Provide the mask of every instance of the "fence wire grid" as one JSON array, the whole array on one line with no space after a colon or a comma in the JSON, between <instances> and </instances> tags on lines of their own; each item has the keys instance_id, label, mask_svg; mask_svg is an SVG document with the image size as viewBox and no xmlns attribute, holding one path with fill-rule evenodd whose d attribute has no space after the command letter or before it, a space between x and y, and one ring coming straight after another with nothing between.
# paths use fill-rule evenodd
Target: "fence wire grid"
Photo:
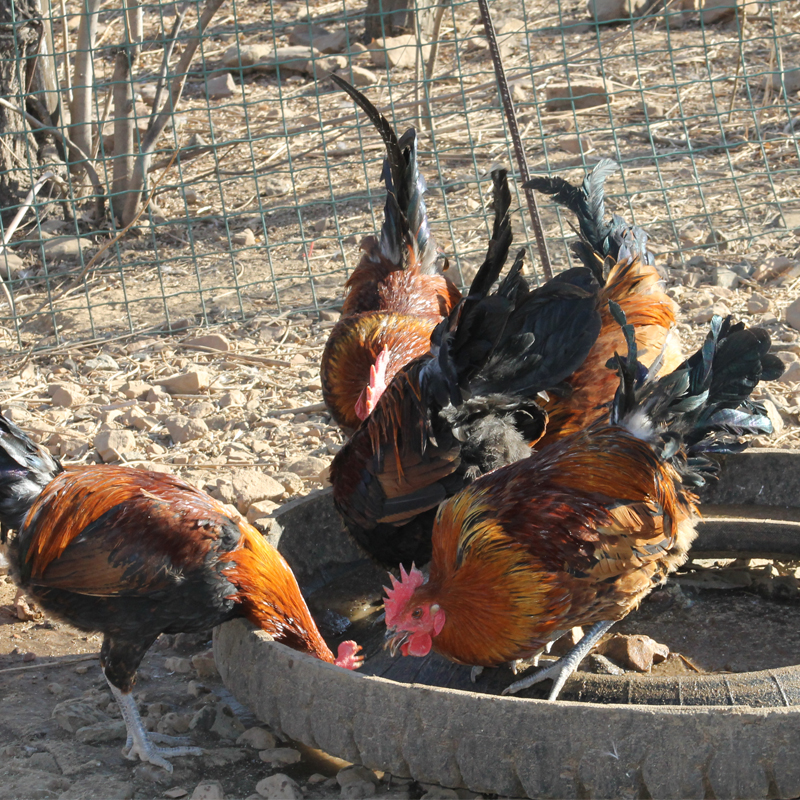
<instances>
[{"instance_id":1,"label":"fence wire grid","mask_svg":"<svg viewBox=\"0 0 800 800\"><path fill-rule=\"evenodd\" d=\"M499 164L516 170L477 2L460 0L387 16L379 3L227 0L207 19L215 1L134 5L132 0L53 0L49 8L4 0L0 23L0 76L6 100L0 107L1 270L6 291L0 293L0 345L8 352L265 315L270 317L337 307L345 278L358 263L360 238L381 228L384 191L380 179L383 143L366 118L326 77L333 70L357 83L401 132L413 124L420 131L420 164L428 182L428 208L433 230L460 283L468 281L483 256L490 228L490 169ZM531 171L577 178L601 157L615 158L623 168L608 184L609 208L646 227L665 267L699 270L717 261L746 276L768 255L797 256L800 225L798 90L800 86L800 7L789 0L736 4L736 0L661 3L649 14L604 25L590 17L584 0L494 0L490 5ZM114 169L152 147L139 197L151 200L131 226L117 213L130 193ZM543 202L545 231L556 270L568 267L569 218ZM154 145L147 126L154 111L182 77L186 83L176 109L165 111L166 126ZM534 238L517 186L515 242L528 247ZM133 112L132 147L114 143L126 96ZM92 177L62 138L81 142L98 179ZM398 35L402 37L370 44L368 30ZM542 277L533 246L530 274ZM165 89L156 89L166 63ZM34 75L49 69L49 84Z\"/></svg>"}]
</instances>

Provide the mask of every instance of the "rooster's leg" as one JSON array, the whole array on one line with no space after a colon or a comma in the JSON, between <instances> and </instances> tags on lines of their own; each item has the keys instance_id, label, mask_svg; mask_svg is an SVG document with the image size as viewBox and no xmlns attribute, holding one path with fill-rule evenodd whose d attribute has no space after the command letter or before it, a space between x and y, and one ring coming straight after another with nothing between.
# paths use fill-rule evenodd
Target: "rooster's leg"
<instances>
[{"instance_id":1,"label":"rooster's leg","mask_svg":"<svg viewBox=\"0 0 800 800\"><path fill-rule=\"evenodd\" d=\"M140 759L161 767L171 773L174 767L167 759L171 757L193 755L198 756L203 754L202 748L187 746L160 748L155 746L154 741L169 742L184 741L176 737L169 737L157 734L149 736L143 725L137 706L132 694L123 692L108 681L112 693L117 701L127 728L128 737L123 754L130 760Z\"/></svg>"},{"instance_id":2,"label":"rooster's leg","mask_svg":"<svg viewBox=\"0 0 800 800\"><path fill-rule=\"evenodd\" d=\"M614 623L614 621L604 621L594 625L572 649L569 653L551 665L506 687L501 694L505 695L516 693L534 684L547 679L553 679L553 684L548 700L555 700L566 681L597 642Z\"/></svg>"}]
</instances>

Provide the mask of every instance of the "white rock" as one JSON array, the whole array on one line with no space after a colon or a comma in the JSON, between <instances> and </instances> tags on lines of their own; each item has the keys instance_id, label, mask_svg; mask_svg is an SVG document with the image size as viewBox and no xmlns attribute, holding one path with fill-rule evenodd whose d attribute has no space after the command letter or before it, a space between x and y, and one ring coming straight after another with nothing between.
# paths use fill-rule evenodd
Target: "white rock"
<instances>
[{"instance_id":1,"label":"white rock","mask_svg":"<svg viewBox=\"0 0 800 800\"><path fill-rule=\"evenodd\" d=\"M206 80L206 94L211 99L220 99L232 97L236 91L237 87L230 72L210 77Z\"/></svg>"},{"instance_id":2,"label":"white rock","mask_svg":"<svg viewBox=\"0 0 800 800\"><path fill-rule=\"evenodd\" d=\"M192 662L187 658L176 656L165 658L165 667L167 671L182 674L186 674L190 673L192 669Z\"/></svg>"},{"instance_id":3,"label":"white rock","mask_svg":"<svg viewBox=\"0 0 800 800\"><path fill-rule=\"evenodd\" d=\"M172 438L174 443L178 444L201 438L207 434L209 429L206 423L201 419L193 419L179 414L168 416L164 423L165 427Z\"/></svg>"},{"instance_id":4,"label":"white rock","mask_svg":"<svg viewBox=\"0 0 800 800\"><path fill-rule=\"evenodd\" d=\"M280 773L275 774L263 779L256 784L256 791L260 796L270 800L302 800L303 794L298 784L287 775Z\"/></svg>"},{"instance_id":5,"label":"white rock","mask_svg":"<svg viewBox=\"0 0 800 800\"><path fill-rule=\"evenodd\" d=\"M323 470L327 470L329 466L328 462L323 459L313 456L306 456L290 463L287 467L287 471L293 473L302 477L318 479Z\"/></svg>"},{"instance_id":6,"label":"white rock","mask_svg":"<svg viewBox=\"0 0 800 800\"><path fill-rule=\"evenodd\" d=\"M800 330L800 298L798 298L785 309L784 315L784 319L787 324L796 330Z\"/></svg>"},{"instance_id":7,"label":"white rock","mask_svg":"<svg viewBox=\"0 0 800 800\"><path fill-rule=\"evenodd\" d=\"M416 36L412 34L405 34L400 36L374 39L368 44L368 48L371 52L371 59L374 66L381 67L412 67L416 65L417 51L417 43ZM427 61L430 51L430 45L425 43L422 47L422 55L423 61Z\"/></svg>"},{"instance_id":8,"label":"white rock","mask_svg":"<svg viewBox=\"0 0 800 800\"><path fill-rule=\"evenodd\" d=\"M191 796L191 800L223 800L224 796L224 791L220 782L216 781L203 781L196 786Z\"/></svg>"},{"instance_id":9,"label":"white rock","mask_svg":"<svg viewBox=\"0 0 800 800\"><path fill-rule=\"evenodd\" d=\"M764 296L754 292L747 301L747 311L751 314L767 313L770 309L770 300Z\"/></svg>"},{"instance_id":10,"label":"white rock","mask_svg":"<svg viewBox=\"0 0 800 800\"><path fill-rule=\"evenodd\" d=\"M24 262L21 257L7 250L0 250L0 277L6 280L15 277L24 266Z\"/></svg>"},{"instance_id":11,"label":"white rock","mask_svg":"<svg viewBox=\"0 0 800 800\"><path fill-rule=\"evenodd\" d=\"M253 247L256 243L255 234L250 228L246 228L243 230L232 235L232 244L237 247Z\"/></svg>"},{"instance_id":12,"label":"white rock","mask_svg":"<svg viewBox=\"0 0 800 800\"><path fill-rule=\"evenodd\" d=\"M782 383L794 383L800 381L800 361L796 361L788 364L783 374L779 380Z\"/></svg>"},{"instance_id":13,"label":"white rock","mask_svg":"<svg viewBox=\"0 0 800 800\"><path fill-rule=\"evenodd\" d=\"M79 386L69 383L55 383L48 386L48 392L52 399L54 406L65 408L74 407L85 403L86 397L83 391Z\"/></svg>"},{"instance_id":14,"label":"white rock","mask_svg":"<svg viewBox=\"0 0 800 800\"><path fill-rule=\"evenodd\" d=\"M184 345L205 348L220 351L229 351L232 349L231 344L228 338L221 334L209 334L203 336L190 339L183 342Z\"/></svg>"},{"instance_id":15,"label":"white rock","mask_svg":"<svg viewBox=\"0 0 800 800\"><path fill-rule=\"evenodd\" d=\"M196 394L210 385L210 375L205 369L197 368L192 370L155 381L155 384L162 387L170 394Z\"/></svg>"},{"instance_id":16,"label":"white rock","mask_svg":"<svg viewBox=\"0 0 800 800\"><path fill-rule=\"evenodd\" d=\"M191 663L200 678L219 678L220 674L215 662L213 649L208 650L194 655L191 659Z\"/></svg>"},{"instance_id":17,"label":"white rock","mask_svg":"<svg viewBox=\"0 0 800 800\"><path fill-rule=\"evenodd\" d=\"M47 263L54 264L66 260L78 260L82 251L95 246L93 242L87 238L75 237L55 237L44 242L43 245L45 260Z\"/></svg>"},{"instance_id":18,"label":"white rock","mask_svg":"<svg viewBox=\"0 0 800 800\"><path fill-rule=\"evenodd\" d=\"M223 55L224 66L239 69L272 71L280 68L280 72L291 72L308 73L311 68L311 58L322 55L318 50L305 46L291 46L274 49L270 45L258 44L240 45L236 44L229 48Z\"/></svg>"},{"instance_id":19,"label":"white rock","mask_svg":"<svg viewBox=\"0 0 800 800\"><path fill-rule=\"evenodd\" d=\"M233 474L231 483L236 506L241 514L246 514L251 504L264 500L277 500L284 494L285 489L277 480L255 469L240 469Z\"/></svg>"},{"instance_id":20,"label":"white rock","mask_svg":"<svg viewBox=\"0 0 800 800\"><path fill-rule=\"evenodd\" d=\"M120 460L123 453L135 450L136 444L135 436L132 432L125 430L113 430L109 431L101 431L93 438L93 445L100 455L103 461L107 463Z\"/></svg>"},{"instance_id":21,"label":"white rock","mask_svg":"<svg viewBox=\"0 0 800 800\"><path fill-rule=\"evenodd\" d=\"M145 399L153 388L149 383L142 381L130 381L123 384L120 391L127 399Z\"/></svg>"},{"instance_id":22,"label":"white rock","mask_svg":"<svg viewBox=\"0 0 800 800\"><path fill-rule=\"evenodd\" d=\"M263 728L259 727L253 727L248 729L237 738L236 744L240 746L244 746L261 751L275 749L277 742L276 737L271 733Z\"/></svg>"}]
</instances>

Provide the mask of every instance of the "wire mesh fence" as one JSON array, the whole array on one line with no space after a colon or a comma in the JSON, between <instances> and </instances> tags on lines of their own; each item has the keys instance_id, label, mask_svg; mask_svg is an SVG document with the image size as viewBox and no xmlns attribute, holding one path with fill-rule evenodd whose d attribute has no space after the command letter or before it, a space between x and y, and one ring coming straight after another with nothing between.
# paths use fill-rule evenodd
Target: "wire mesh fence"
<instances>
[{"instance_id":1,"label":"wire mesh fence","mask_svg":"<svg viewBox=\"0 0 800 800\"><path fill-rule=\"evenodd\" d=\"M460 282L469 280L485 249L491 169L498 163L515 168L477 3L419 1L414 14L395 0L368 3L240 0L150 4L126 0L53 0L45 9L34 0L4 1L0 18L0 237L2 346L11 351L205 324L258 315L276 316L335 307L346 276L358 261L360 238L380 228L384 195L380 179L383 146L376 132L327 78L332 70L357 83L401 131L413 124L420 130L420 161L428 182L431 225ZM797 255L800 224L798 90L800 86L800 10L791 0L658 2L648 10L632 0L584 0L494 0L491 7L532 173L565 173L574 178L602 156L618 159L623 171L609 185L610 207L648 228L664 265L691 271L716 261L746 277L767 254ZM569 220L545 207L546 234L557 270L568 266ZM516 243L533 241L522 202L514 218Z\"/></svg>"}]
</instances>

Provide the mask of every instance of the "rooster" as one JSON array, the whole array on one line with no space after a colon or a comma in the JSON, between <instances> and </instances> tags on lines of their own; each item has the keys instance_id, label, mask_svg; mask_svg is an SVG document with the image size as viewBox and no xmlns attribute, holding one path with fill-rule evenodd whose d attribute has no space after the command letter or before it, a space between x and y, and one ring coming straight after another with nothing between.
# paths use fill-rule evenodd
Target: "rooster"
<instances>
[{"instance_id":1,"label":"rooster","mask_svg":"<svg viewBox=\"0 0 800 800\"><path fill-rule=\"evenodd\" d=\"M128 740L123 754L172 770L169 757L203 754L199 748L186 746L183 740L146 734L132 692L138 665L159 634L203 631L235 617L244 617L282 643L327 662L353 670L361 664L360 648L353 642L342 642L335 658L315 626L291 569L281 555L247 522L230 514L222 504L174 476L109 465L84 466L66 470L14 424L0 415L0 522L17 532L9 540L9 560L17 583L48 612L85 631L104 633L100 663L126 724ZM183 745L163 749L154 742Z\"/></svg>"},{"instance_id":2,"label":"rooster","mask_svg":"<svg viewBox=\"0 0 800 800\"><path fill-rule=\"evenodd\" d=\"M537 393L557 386L584 361L600 330L600 317L596 310L595 282L588 270L571 270L531 292L521 274L522 250L495 292L489 293L505 264L512 239L509 216L510 196L505 170L493 172L495 221L487 255L465 298L433 332L431 353L418 357L396 375L367 420L336 455L331 468L334 501L355 540L376 560L386 565L421 563L429 559L432 518L436 506L477 476L527 456L545 429L546 417L537 402ZM583 286L587 277L593 286Z\"/></svg>"},{"instance_id":3,"label":"rooster","mask_svg":"<svg viewBox=\"0 0 800 800\"><path fill-rule=\"evenodd\" d=\"M456 663L484 667L534 658L573 626L592 626L571 652L552 665L508 686L504 693L513 693L545 679L553 679L550 700L555 699L570 674L609 627L637 607L642 598L684 562L695 533L698 500L692 491L715 471L706 453L740 449L739 434L772 430L763 410L746 399L759 380L779 378L782 362L767 353L771 342L767 333L715 317L703 348L661 380L641 380L646 371L637 361L632 325L623 327L629 350L627 359L615 358L620 386L607 418L559 440L530 457L482 477L439 507L433 530L433 552L428 581L416 567L393 579L384 604L390 647L404 655L423 656L433 649Z\"/></svg>"},{"instance_id":4,"label":"rooster","mask_svg":"<svg viewBox=\"0 0 800 800\"><path fill-rule=\"evenodd\" d=\"M360 244L364 255L345 285L347 293L342 310L342 317L332 331L322 356L321 375L323 398L333 418L348 433L353 432L372 411L385 388L400 369L416 357L428 352L432 330L462 298L458 289L444 274L448 264L441 265L435 240L430 231L424 198L425 180L418 170L416 132L412 127L399 139L387 120L364 95L338 76L332 74L331 79L349 94L364 111L382 136L387 152L382 175L387 192L380 240L368 235Z\"/></svg>"},{"instance_id":5,"label":"rooster","mask_svg":"<svg viewBox=\"0 0 800 800\"><path fill-rule=\"evenodd\" d=\"M523 185L552 196L557 203L568 208L577 216L579 238L572 250L598 282L597 307L602 319L600 334L585 361L566 381L567 391L549 396L543 405L548 414L548 427L539 447L571 434L604 417L618 385L615 373L605 367L608 360L625 347L623 333L610 311L610 301L618 304L636 331L639 361L649 368L658 360L663 371L671 372L684 360L675 330L675 303L664 291L663 279L647 246L647 235L640 227L628 225L621 217L614 214L610 222L605 220L604 186L606 178L619 168L611 159L601 159L577 188L561 178L535 177Z\"/></svg>"}]
</instances>

